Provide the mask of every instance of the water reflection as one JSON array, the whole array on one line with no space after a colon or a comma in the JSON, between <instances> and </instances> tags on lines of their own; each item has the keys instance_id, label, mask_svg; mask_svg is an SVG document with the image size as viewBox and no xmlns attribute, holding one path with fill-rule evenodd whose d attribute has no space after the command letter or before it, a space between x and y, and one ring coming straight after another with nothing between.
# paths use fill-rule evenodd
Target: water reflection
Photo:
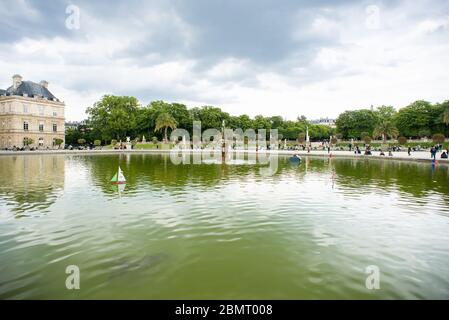
<instances>
[{"instance_id":1,"label":"water reflection","mask_svg":"<svg viewBox=\"0 0 449 320\"><path fill-rule=\"evenodd\" d=\"M433 166L429 163L420 163L399 161L323 158L303 157L301 162L292 163L288 157L280 157L276 174L270 177L260 176L260 169L267 166L260 164L235 163L221 164L172 164L169 155L121 154L119 155L69 156L70 160L78 164L70 169L87 171L86 177L106 195L134 196L144 189L179 190L183 188L205 189L226 184L230 181L253 182L269 181L274 182L284 178L303 179L307 175L321 175L325 183L330 182L333 187L352 194L362 194L377 189L386 191L395 189L419 198L424 196L440 194L447 200L449 193L449 167L445 165ZM56 199L58 192L64 189L65 159L64 155L35 155L31 156L0 157L0 200L12 207L11 211L20 214L30 211L47 209ZM126 186L111 185L110 177L115 173L117 166L121 167L127 180Z\"/></svg>"},{"instance_id":2,"label":"water reflection","mask_svg":"<svg viewBox=\"0 0 449 320\"><path fill-rule=\"evenodd\" d=\"M25 215L32 212L46 212L46 209L55 202L58 192L62 191L64 187L64 173L65 157L61 155L57 156L37 155L32 155L28 156L6 156L0 157L0 201L11 207L10 209L18 217Z\"/></svg>"}]
</instances>

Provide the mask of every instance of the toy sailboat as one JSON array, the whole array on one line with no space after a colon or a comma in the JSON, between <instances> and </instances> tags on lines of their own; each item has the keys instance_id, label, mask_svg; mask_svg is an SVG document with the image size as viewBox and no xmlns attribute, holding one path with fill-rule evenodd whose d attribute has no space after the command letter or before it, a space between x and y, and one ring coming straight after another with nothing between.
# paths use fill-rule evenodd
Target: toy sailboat
<instances>
[{"instance_id":1,"label":"toy sailboat","mask_svg":"<svg viewBox=\"0 0 449 320\"><path fill-rule=\"evenodd\" d=\"M111 183L116 184L126 184L126 180L124 176L120 167L119 166L118 171L113 177L112 176Z\"/></svg>"}]
</instances>

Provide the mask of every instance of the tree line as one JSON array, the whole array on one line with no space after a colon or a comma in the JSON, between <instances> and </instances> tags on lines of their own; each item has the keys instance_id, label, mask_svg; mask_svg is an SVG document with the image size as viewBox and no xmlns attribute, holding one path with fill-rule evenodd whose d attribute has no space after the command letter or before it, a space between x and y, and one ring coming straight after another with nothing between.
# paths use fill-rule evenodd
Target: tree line
<instances>
[{"instance_id":1,"label":"tree line","mask_svg":"<svg viewBox=\"0 0 449 320\"><path fill-rule=\"evenodd\" d=\"M103 144L108 144L113 140L124 140L128 137L141 141L144 136L147 141L164 140L169 136L169 132L176 128L185 129L192 133L193 121L201 121L201 130L214 128L220 130L224 121L227 128L235 129L240 128L244 131L248 129L266 129L269 136L269 129L278 129L279 139L298 140L305 139L306 127L308 127L309 135L312 140L318 140L329 139L330 135L335 135L335 129L325 125L310 124L304 116L299 117L295 120L285 120L281 115L268 117L258 115L253 118L245 114L234 116L214 106L208 106L196 107L188 109L183 103L169 103L162 101L154 101L145 106L141 106L135 97L106 95L102 99L86 110L88 117L76 130L69 129L66 133L66 144L77 144L78 140L83 139L83 142L92 142L96 140L101 140Z\"/></svg>"},{"instance_id":2,"label":"tree line","mask_svg":"<svg viewBox=\"0 0 449 320\"><path fill-rule=\"evenodd\" d=\"M141 141L144 135L147 141L159 141L166 140L170 131L176 128L181 128L192 132L193 121L201 121L202 130L213 128L220 129L224 120L227 128L236 129L266 129L268 135L270 129L278 129L279 139L297 140L302 143L305 139L306 127L309 131L309 135L312 141L328 140L330 136L336 136L341 139L347 139L384 138L397 138L401 136L409 138L429 137L436 134L449 136L449 101L434 104L421 100L415 102L397 111L393 106L382 106L375 108L346 111L340 114L336 120L336 129L325 125L310 124L303 115L294 120L286 120L280 115L268 117L258 115L252 118L245 114L234 116L214 106L208 106L196 107L188 109L183 103L168 103L160 100L152 102L145 106L141 106L135 97L123 96L105 95L102 99L86 110L88 118L77 130L67 130L66 137L66 144L76 144L80 139L85 142L109 144L113 140L125 140L127 136L132 139Z\"/></svg>"},{"instance_id":3,"label":"tree line","mask_svg":"<svg viewBox=\"0 0 449 320\"><path fill-rule=\"evenodd\" d=\"M336 121L337 130L339 137L346 139L364 139L365 137L380 138L397 138L399 135L407 138L417 138L430 137L436 134L447 136L449 135L449 101L433 104L423 100L419 100L414 102L407 106L402 108L397 111L393 106L382 106L375 109L365 109L346 111L339 115Z\"/></svg>"}]
</instances>

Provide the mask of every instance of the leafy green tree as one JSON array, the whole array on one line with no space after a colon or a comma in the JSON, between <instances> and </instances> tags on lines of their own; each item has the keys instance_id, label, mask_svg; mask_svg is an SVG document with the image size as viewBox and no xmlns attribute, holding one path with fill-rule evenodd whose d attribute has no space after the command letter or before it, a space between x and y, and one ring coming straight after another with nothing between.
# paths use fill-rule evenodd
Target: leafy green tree
<instances>
[{"instance_id":1,"label":"leafy green tree","mask_svg":"<svg viewBox=\"0 0 449 320\"><path fill-rule=\"evenodd\" d=\"M229 126L233 129L237 129L239 128L243 130L244 131L253 127L253 122L249 116L245 114L235 117L234 116L230 117L229 122Z\"/></svg>"},{"instance_id":2,"label":"leafy green tree","mask_svg":"<svg viewBox=\"0 0 449 320\"><path fill-rule=\"evenodd\" d=\"M432 134L431 133L429 129L422 129L418 132L418 136L422 138L427 137L428 137Z\"/></svg>"},{"instance_id":3,"label":"leafy green tree","mask_svg":"<svg viewBox=\"0 0 449 320\"><path fill-rule=\"evenodd\" d=\"M428 129L431 128L432 120L432 106L429 102L420 100L422 101L417 101L399 110L395 117L395 125L398 129L401 134L407 136L411 137L415 137L419 136L419 132L424 129Z\"/></svg>"},{"instance_id":4,"label":"leafy green tree","mask_svg":"<svg viewBox=\"0 0 449 320\"><path fill-rule=\"evenodd\" d=\"M276 129L282 127L284 121L282 117L280 116L273 116L269 118L269 120L271 123L271 128Z\"/></svg>"},{"instance_id":5,"label":"leafy green tree","mask_svg":"<svg viewBox=\"0 0 449 320\"><path fill-rule=\"evenodd\" d=\"M54 144L60 148L61 144L65 141L64 140L59 138L55 138L54 140Z\"/></svg>"},{"instance_id":6,"label":"leafy green tree","mask_svg":"<svg viewBox=\"0 0 449 320\"><path fill-rule=\"evenodd\" d=\"M397 112L393 106L386 106L382 105L376 109L375 113L378 119L378 122L387 121L393 121L394 118Z\"/></svg>"},{"instance_id":7,"label":"leafy green tree","mask_svg":"<svg viewBox=\"0 0 449 320\"><path fill-rule=\"evenodd\" d=\"M219 130L221 129L223 120L229 125L230 118L229 114L223 111L219 108L211 106L202 106L204 107L190 109L191 119L197 121L201 121L202 130L213 128Z\"/></svg>"},{"instance_id":8,"label":"leafy green tree","mask_svg":"<svg viewBox=\"0 0 449 320\"><path fill-rule=\"evenodd\" d=\"M136 98L127 96L119 96L105 95L100 101L96 102L93 106L88 108L86 112L88 115L90 124L100 132L103 140L109 140L113 137L117 139L124 139L129 135L133 134L137 127L138 102Z\"/></svg>"},{"instance_id":9,"label":"leafy green tree","mask_svg":"<svg viewBox=\"0 0 449 320\"><path fill-rule=\"evenodd\" d=\"M157 117L156 122L155 130L156 132L161 130L164 129L164 141L168 143L168 138L167 134L168 128L172 129L172 130L176 128L177 126L177 122L173 117L173 116L168 113L162 113Z\"/></svg>"},{"instance_id":10,"label":"leafy green tree","mask_svg":"<svg viewBox=\"0 0 449 320\"><path fill-rule=\"evenodd\" d=\"M67 129L65 135L65 140L67 144L72 145L77 143L77 140L81 138L82 134L78 129Z\"/></svg>"},{"instance_id":11,"label":"leafy green tree","mask_svg":"<svg viewBox=\"0 0 449 320\"><path fill-rule=\"evenodd\" d=\"M363 138L361 134L363 132L367 132L371 135L378 121L378 117L373 111L366 109L359 109L361 110L346 111L338 116L336 120L337 132L341 133L344 138Z\"/></svg>"}]
</instances>

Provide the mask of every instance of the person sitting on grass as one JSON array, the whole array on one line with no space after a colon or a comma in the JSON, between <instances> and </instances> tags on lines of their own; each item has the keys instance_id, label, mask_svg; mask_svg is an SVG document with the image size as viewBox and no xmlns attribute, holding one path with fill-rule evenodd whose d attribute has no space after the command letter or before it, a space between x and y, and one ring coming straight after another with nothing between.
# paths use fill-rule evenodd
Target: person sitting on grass
<instances>
[{"instance_id":1,"label":"person sitting on grass","mask_svg":"<svg viewBox=\"0 0 449 320\"><path fill-rule=\"evenodd\" d=\"M443 159L448 159L448 155L444 150L440 157Z\"/></svg>"}]
</instances>

